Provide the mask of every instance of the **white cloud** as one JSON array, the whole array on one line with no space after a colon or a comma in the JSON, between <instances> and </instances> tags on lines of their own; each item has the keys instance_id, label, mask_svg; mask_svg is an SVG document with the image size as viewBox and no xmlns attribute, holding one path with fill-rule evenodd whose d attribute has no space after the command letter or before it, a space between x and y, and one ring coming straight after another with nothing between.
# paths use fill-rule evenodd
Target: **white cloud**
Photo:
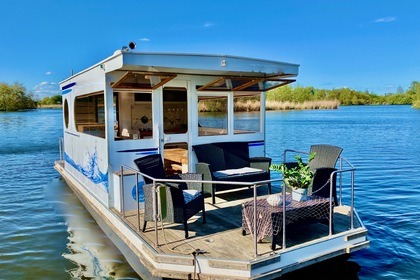
<instances>
[{"instance_id":1,"label":"white cloud","mask_svg":"<svg viewBox=\"0 0 420 280\"><path fill-rule=\"evenodd\" d=\"M52 71L48 71L44 74L48 75L52 75L54 73Z\"/></svg>"},{"instance_id":2,"label":"white cloud","mask_svg":"<svg viewBox=\"0 0 420 280\"><path fill-rule=\"evenodd\" d=\"M395 17L382 17L384 18L379 18L374 20L375 23L386 23L394 21L398 18Z\"/></svg>"},{"instance_id":3,"label":"white cloud","mask_svg":"<svg viewBox=\"0 0 420 280\"><path fill-rule=\"evenodd\" d=\"M214 26L215 24L211 22L207 22L202 26L205 28L210 28Z\"/></svg>"},{"instance_id":4,"label":"white cloud","mask_svg":"<svg viewBox=\"0 0 420 280\"><path fill-rule=\"evenodd\" d=\"M151 41L151 39L147 38L141 38L140 41L147 42Z\"/></svg>"},{"instance_id":5,"label":"white cloud","mask_svg":"<svg viewBox=\"0 0 420 280\"><path fill-rule=\"evenodd\" d=\"M44 81L34 86L33 91L34 94L37 95L42 98L43 97L57 95L61 94L60 88L59 87L56 82L48 82Z\"/></svg>"}]
</instances>

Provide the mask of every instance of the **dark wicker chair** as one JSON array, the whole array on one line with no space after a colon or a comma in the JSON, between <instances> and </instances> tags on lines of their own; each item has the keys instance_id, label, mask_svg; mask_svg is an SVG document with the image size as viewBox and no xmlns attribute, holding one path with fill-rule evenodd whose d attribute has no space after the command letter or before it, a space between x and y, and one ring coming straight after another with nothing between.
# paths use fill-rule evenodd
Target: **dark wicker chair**
<instances>
[{"instance_id":1,"label":"dark wicker chair","mask_svg":"<svg viewBox=\"0 0 420 280\"><path fill-rule=\"evenodd\" d=\"M340 147L335 146L331 145L322 144L319 144L315 145L311 145L309 153L316 153L316 155L314 159L308 164L310 167L314 172L319 168L335 168L335 166L338 160L343 149Z\"/></svg>"},{"instance_id":2,"label":"dark wicker chair","mask_svg":"<svg viewBox=\"0 0 420 280\"><path fill-rule=\"evenodd\" d=\"M334 172L338 170L334 168L317 168L314 175L312 187L312 195L314 195L327 198L331 197L334 203L333 207L338 205L338 202L336 188L336 183L337 173ZM320 222L326 225L330 224L329 223L329 219L315 219L311 222ZM334 224L333 220L331 224L332 226L332 233L334 233ZM333 219L334 215L331 215L332 219ZM308 224L312 221L307 221ZM332 190L330 189L332 184Z\"/></svg>"},{"instance_id":3,"label":"dark wicker chair","mask_svg":"<svg viewBox=\"0 0 420 280\"><path fill-rule=\"evenodd\" d=\"M302 152L294 150L286 150L284 153L284 161L287 158L286 153L288 152L309 154L313 153L317 153L314 159L308 163L311 169L314 173L314 176L311 189L311 193L320 196L326 197L330 198L330 185L328 181L332 172L336 171L335 167L343 149L340 147L324 144L318 144L310 146L310 152ZM337 174L334 172L332 196L334 202L337 206L336 183L336 178ZM286 167L291 168L298 164L295 162L284 162L288 166ZM328 184L325 186L323 185Z\"/></svg>"},{"instance_id":4,"label":"dark wicker chair","mask_svg":"<svg viewBox=\"0 0 420 280\"><path fill-rule=\"evenodd\" d=\"M343 149L340 147L324 144L317 144L315 145L311 145L309 153L305 151L289 150L285 150L283 156L284 154L284 162L289 169L297 165L297 162L293 161L291 162L287 162L287 154L289 153L300 154L298 153L305 154L309 154L316 153L315 157L309 164L312 171L315 172L317 168L335 168L337 162Z\"/></svg>"},{"instance_id":5,"label":"dark wicker chair","mask_svg":"<svg viewBox=\"0 0 420 280\"><path fill-rule=\"evenodd\" d=\"M319 196L329 198L331 194L331 196L334 202L334 205L338 205L338 202L336 190L336 183L337 173L333 173L332 181L330 181L332 173L338 169L334 168L317 168L314 175L312 187L312 194ZM332 185L332 193L330 193L331 183Z\"/></svg>"},{"instance_id":6,"label":"dark wicker chair","mask_svg":"<svg viewBox=\"0 0 420 280\"><path fill-rule=\"evenodd\" d=\"M188 227L187 220L202 210L203 225L206 222L203 189L203 184L199 182L192 182L168 183L160 182L158 185L165 188L165 192L159 192L160 198L165 201L160 203L167 206L161 209L162 214L162 221L170 223L183 223L185 234L185 238L188 238ZM199 181L203 178L202 174L189 173L174 175L169 177L165 177L162 159L160 154L150 155L134 160L140 172L156 179L171 179L194 180ZM145 185L143 185L144 197L144 216L143 233L146 229L147 221L153 221L153 180L144 176ZM196 190L200 193L190 200L186 202L186 194L185 190Z\"/></svg>"}]
</instances>

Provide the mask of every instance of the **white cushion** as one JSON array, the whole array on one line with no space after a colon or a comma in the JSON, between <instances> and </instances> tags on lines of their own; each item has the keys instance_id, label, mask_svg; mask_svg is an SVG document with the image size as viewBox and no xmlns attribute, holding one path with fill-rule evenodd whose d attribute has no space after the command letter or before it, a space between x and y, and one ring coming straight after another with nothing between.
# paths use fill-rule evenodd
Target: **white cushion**
<instances>
[{"instance_id":1,"label":"white cushion","mask_svg":"<svg viewBox=\"0 0 420 280\"><path fill-rule=\"evenodd\" d=\"M200 192L197 190L183 190L184 200L185 204L186 204L193 200L200 195Z\"/></svg>"}]
</instances>

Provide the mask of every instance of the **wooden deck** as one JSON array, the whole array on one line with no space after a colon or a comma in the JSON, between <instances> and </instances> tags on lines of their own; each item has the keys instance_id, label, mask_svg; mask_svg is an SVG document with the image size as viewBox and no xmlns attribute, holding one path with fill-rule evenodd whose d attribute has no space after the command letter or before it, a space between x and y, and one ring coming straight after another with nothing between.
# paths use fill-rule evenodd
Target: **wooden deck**
<instances>
[{"instance_id":1,"label":"wooden deck","mask_svg":"<svg viewBox=\"0 0 420 280\"><path fill-rule=\"evenodd\" d=\"M199 249L205 251L205 256L211 258L234 260L250 260L254 259L254 243L251 235L243 236L241 228L242 224L242 219L241 206L242 202L252 200L253 194L251 189L244 189L239 191L220 193L216 194L216 204L211 204L211 198L206 198L206 224L202 224L201 212L188 221L189 236L188 240L184 238L184 230L182 224L166 224L158 223L158 231L159 247L155 243L155 222L148 222L146 231L142 233L143 221L142 213L140 211L140 224L139 226L136 211L125 212L125 221L145 240L159 253L172 254L190 254L192 250ZM301 224L287 226L286 231L286 248L319 238L327 236L329 231L328 225L317 223L301 225ZM335 233L344 232L350 228L350 216L343 214L346 210L336 206L334 216L334 221ZM272 253L271 247L271 238L264 240L258 244L258 255L268 255ZM261 187L257 190L259 196L267 195L267 187ZM278 188L272 192L280 192ZM277 246L276 250L281 250L280 246Z\"/></svg>"}]
</instances>

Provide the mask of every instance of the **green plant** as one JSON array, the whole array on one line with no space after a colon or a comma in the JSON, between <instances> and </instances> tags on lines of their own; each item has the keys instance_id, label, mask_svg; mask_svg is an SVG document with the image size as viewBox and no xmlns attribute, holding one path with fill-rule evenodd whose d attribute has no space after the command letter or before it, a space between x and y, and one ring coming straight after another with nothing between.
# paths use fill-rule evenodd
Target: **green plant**
<instances>
[{"instance_id":1,"label":"green plant","mask_svg":"<svg viewBox=\"0 0 420 280\"><path fill-rule=\"evenodd\" d=\"M295 158L297 162L295 166L288 168L286 164L274 164L270 166L270 170L278 171L282 172L285 183L290 187L294 189L298 189L301 188L306 189L311 186L314 174L310 169L308 164L303 163L302 159L300 155L296 155ZM315 158L316 153L311 153L308 158L308 163Z\"/></svg>"}]
</instances>

